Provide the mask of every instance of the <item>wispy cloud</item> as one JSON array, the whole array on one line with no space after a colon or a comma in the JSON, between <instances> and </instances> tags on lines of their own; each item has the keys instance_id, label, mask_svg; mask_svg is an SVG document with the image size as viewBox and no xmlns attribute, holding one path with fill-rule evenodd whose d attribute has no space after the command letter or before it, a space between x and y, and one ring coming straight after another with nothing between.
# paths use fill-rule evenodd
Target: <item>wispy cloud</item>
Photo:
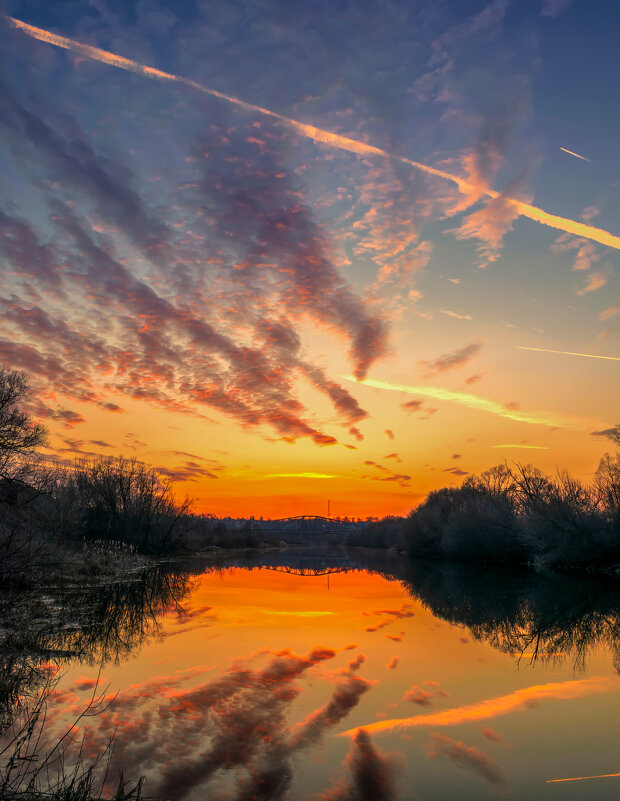
<instances>
[{"instance_id":1,"label":"wispy cloud","mask_svg":"<svg viewBox=\"0 0 620 801\"><path fill-rule=\"evenodd\" d=\"M604 321L612 318L620 313L620 302L612 306L599 313L599 320Z\"/></svg>"},{"instance_id":2,"label":"wispy cloud","mask_svg":"<svg viewBox=\"0 0 620 801\"><path fill-rule=\"evenodd\" d=\"M55 46L72 51L86 58L141 75L145 77L186 86L241 108L282 122L302 136L323 144L359 155L386 158L408 165L426 174L453 183L466 196L471 196L472 186L466 179L402 156L395 155L381 148L304 123L208 87L196 81L151 67L109 51L94 47L70 38L61 36L8 16L4 17L10 25L31 37ZM486 188L483 193L488 198L512 209L515 213L547 226L591 239L609 247L620 249L620 237L598 228L550 213L516 198L506 196L490 188Z\"/></svg>"},{"instance_id":3,"label":"wispy cloud","mask_svg":"<svg viewBox=\"0 0 620 801\"><path fill-rule=\"evenodd\" d=\"M436 759L442 757L448 757L457 767L469 770L494 786L503 788L507 781L499 765L490 757L478 748L467 746L461 741L437 733L433 733L426 750L426 756L430 759Z\"/></svg>"},{"instance_id":4,"label":"wispy cloud","mask_svg":"<svg viewBox=\"0 0 620 801\"><path fill-rule=\"evenodd\" d=\"M472 316L470 315L458 313L451 310L445 309L440 309L440 312L445 315L451 317L455 319L464 320L472 320Z\"/></svg>"},{"instance_id":5,"label":"wispy cloud","mask_svg":"<svg viewBox=\"0 0 620 801\"><path fill-rule=\"evenodd\" d=\"M418 363L426 369L425 377L453 370L461 367L473 360L478 354L482 347L479 343L470 343L452 352L444 354L432 361L421 361Z\"/></svg>"},{"instance_id":6,"label":"wispy cloud","mask_svg":"<svg viewBox=\"0 0 620 801\"><path fill-rule=\"evenodd\" d=\"M414 727L451 726L476 721L489 719L530 708L540 701L556 699L565 700L581 697L592 694L602 694L617 691L620 680L616 677L599 677L595 676L587 679L554 682L522 688L507 695L485 700L474 704L442 710L433 713L397 719L378 721L346 731L342 736L353 736L361 727L369 732L381 732Z\"/></svg>"},{"instance_id":7,"label":"wispy cloud","mask_svg":"<svg viewBox=\"0 0 620 801\"><path fill-rule=\"evenodd\" d=\"M543 0L541 14L543 16L554 18L559 16L566 11L573 0Z\"/></svg>"},{"instance_id":8,"label":"wispy cloud","mask_svg":"<svg viewBox=\"0 0 620 801\"><path fill-rule=\"evenodd\" d=\"M564 428L576 428L575 423L561 417L543 413L527 413L492 400L471 394L449 390L437 387L401 385L373 379L366 379L357 383L374 388L425 396L454 403L516 421L532 424L554 426ZM346 380L357 382L353 376L341 376Z\"/></svg>"}]
</instances>

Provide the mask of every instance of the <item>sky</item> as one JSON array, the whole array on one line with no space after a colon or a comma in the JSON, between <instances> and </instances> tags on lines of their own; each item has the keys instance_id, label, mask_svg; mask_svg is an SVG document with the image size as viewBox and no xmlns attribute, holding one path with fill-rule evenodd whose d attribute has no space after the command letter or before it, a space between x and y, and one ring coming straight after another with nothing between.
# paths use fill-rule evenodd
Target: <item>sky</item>
<instances>
[{"instance_id":1,"label":"sky","mask_svg":"<svg viewBox=\"0 0 620 801\"><path fill-rule=\"evenodd\" d=\"M155 466L205 514L261 517L330 513L336 516L405 514L432 489L453 485L496 464L521 462L591 480L602 454L613 448L605 434L618 420L620 341L620 155L617 148L620 108L614 101L620 58L615 40L620 10L615 2L575 0L417 0L412 3L260 0L195 0L174 6L158 2L0 0L0 266L0 365L28 373L32 392L28 410L49 429L48 456L70 464L76 459L124 454Z\"/></svg>"}]
</instances>

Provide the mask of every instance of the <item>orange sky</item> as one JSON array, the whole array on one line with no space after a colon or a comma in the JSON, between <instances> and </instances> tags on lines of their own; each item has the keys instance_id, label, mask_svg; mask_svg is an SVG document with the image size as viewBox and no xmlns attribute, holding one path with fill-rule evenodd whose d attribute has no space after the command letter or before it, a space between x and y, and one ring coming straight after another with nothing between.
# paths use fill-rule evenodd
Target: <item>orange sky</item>
<instances>
[{"instance_id":1,"label":"orange sky","mask_svg":"<svg viewBox=\"0 0 620 801\"><path fill-rule=\"evenodd\" d=\"M0 363L31 376L31 410L50 430L50 456L67 462L94 455L136 456L175 480L177 493L194 497L196 511L220 515L268 517L327 513L343 516L405 514L433 488L457 485L464 477L505 461L533 462L548 473L562 467L589 481L604 451L613 449L604 432L617 423L619 380L617 173L620 167L606 96L586 89L613 71L600 44L613 28L610 19L582 20L583 10L545 0L542 11L473 2L467 10L448 4L423 33L413 9L399 21L353 17L344 7L306 21L304 3L286 20L264 18L248 28L223 15L219 24L202 18L202 11L166 11L175 24L158 28L154 17L69 17L29 13L16 2L0 31L16 77L5 89L0 170L11 196L0 207L0 259L6 280L0 294ZM576 36L590 58L577 75L570 66ZM343 33L355 56L342 61Z\"/></svg>"}]
</instances>

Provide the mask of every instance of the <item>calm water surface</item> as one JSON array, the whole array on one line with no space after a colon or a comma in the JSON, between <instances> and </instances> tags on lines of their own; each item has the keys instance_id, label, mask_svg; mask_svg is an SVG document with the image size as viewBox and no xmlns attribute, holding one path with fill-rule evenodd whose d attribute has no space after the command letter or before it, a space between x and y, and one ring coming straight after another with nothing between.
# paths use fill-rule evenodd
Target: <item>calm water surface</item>
<instances>
[{"instance_id":1,"label":"calm water surface","mask_svg":"<svg viewBox=\"0 0 620 801\"><path fill-rule=\"evenodd\" d=\"M269 566L231 566L195 575L185 598L158 616L158 630L122 650L117 664L110 653L98 676L97 654L69 663L50 704L49 724L59 731L84 706L98 680L113 700L106 711L86 721L85 754L96 754L116 729L111 772L148 776L146 795L174 799L479 799L505 796L520 799L612 799L620 793L620 777L557 781L619 772L620 679L617 670L618 591L575 579L504 576L490 571L431 565L385 567L384 573L341 569L347 560L313 561L281 558ZM123 639L122 625L114 636Z\"/></svg>"}]
</instances>

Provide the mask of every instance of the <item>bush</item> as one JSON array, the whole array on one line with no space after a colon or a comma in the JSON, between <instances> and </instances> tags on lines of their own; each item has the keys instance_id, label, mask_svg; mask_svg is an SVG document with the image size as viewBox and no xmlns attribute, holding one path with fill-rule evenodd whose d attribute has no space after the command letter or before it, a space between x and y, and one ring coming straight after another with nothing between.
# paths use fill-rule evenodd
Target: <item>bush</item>
<instances>
[{"instance_id":1,"label":"bush","mask_svg":"<svg viewBox=\"0 0 620 801\"><path fill-rule=\"evenodd\" d=\"M73 476L77 512L86 539L118 541L132 545L140 550L148 552L165 552L177 547L182 521L190 509L190 500L177 501L173 493L170 479L162 479L154 468L149 467L134 459L120 458L101 458L77 463Z\"/></svg>"}]
</instances>

